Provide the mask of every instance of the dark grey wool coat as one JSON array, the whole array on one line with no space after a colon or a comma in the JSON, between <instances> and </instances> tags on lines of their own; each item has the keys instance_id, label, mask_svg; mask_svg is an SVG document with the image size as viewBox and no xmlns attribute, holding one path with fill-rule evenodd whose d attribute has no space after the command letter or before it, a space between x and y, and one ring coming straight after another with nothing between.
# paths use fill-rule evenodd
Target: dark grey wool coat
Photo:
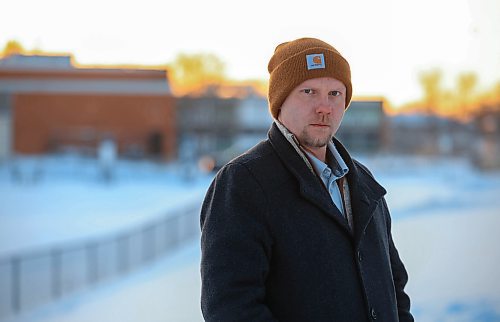
<instances>
[{"instance_id":1,"label":"dark grey wool coat","mask_svg":"<svg viewBox=\"0 0 500 322\"><path fill-rule=\"evenodd\" d=\"M413 321L410 310L410 301L404 289L408 276L391 238L391 219L384 199L385 189L378 184L364 166L352 159L339 142L333 141L350 170L347 177L350 188L354 225L353 233L338 211L326 190L274 123L265 140L221 169L207 192L201 211L202 247L201 269L202 285L201 305L205 321L267 321L356 322L375 320L386 322Z\"/></svg>"}]
</instances>

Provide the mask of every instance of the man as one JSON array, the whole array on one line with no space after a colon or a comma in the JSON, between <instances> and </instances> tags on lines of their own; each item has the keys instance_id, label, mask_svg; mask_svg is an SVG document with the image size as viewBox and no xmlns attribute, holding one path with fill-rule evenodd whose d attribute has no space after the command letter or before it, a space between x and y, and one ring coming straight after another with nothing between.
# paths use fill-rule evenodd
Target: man
<instances>
[{"instance_id":1,"label":"man","mask_svg":"<svg viewBox=\"0 0 500 322\"><path fill-rule=\"evenodd\" d=\"M201 306L206 321L320 321L353 322L375 320L386 322L414 320L410 312L410 300L404 290L408 277L391 237L391 220L384 197L385 189L376 182L368 170L357 161L352 159L344 147L333 137L339 127L346 108L351 100L352 90L349 64L334 47L318 39L304 38L278 45L268 65L270 74L268 99L270 111L275 120L268 134L268 139L227 164L218 173L207 193L201 210L202 246L201 272L202 282Z\"/></svg>"}]
</instances>

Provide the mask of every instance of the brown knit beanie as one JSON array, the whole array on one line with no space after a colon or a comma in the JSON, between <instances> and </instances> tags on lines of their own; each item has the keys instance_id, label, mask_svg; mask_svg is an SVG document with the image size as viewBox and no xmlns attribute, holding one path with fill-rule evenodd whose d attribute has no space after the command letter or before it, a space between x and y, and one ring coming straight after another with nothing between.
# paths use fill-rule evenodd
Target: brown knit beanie
<instances>
[{"instance_id":1,"label":"brown knit beanie","mask_svg":"<svg viewBox=\"0 0 500 322\"><path fill-rule=\"evenodd\" d=\"M302 38L283 43L277 46L268 64L268 70L270 74L268 96L270 113L277 120L281 106L291 91L297 86L308 79L324 77L332 77L342 82L346 87L346 99L345 106L348 107L352 96L352 91L350 67L348 63L336 49L330 45L318 39L312 38Z\"/></svg>"}]
</instances>

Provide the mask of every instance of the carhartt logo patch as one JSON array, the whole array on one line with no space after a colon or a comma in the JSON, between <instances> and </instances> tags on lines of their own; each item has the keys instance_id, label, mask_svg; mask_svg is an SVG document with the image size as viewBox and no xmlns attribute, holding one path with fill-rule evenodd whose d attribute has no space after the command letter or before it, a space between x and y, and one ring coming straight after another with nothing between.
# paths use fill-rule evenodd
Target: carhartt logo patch
<instances>
[{"instance_id":1,"label":"carhartt logo patch","mask_svg":"<svg viewBox=\"0 0 500 322\"><path fill-rule=\"evenodd\" d=\"M309 54L311 55L306 55L307 64L307 68L308 70L317 69L322 69L326 68L325 66L324 55L322 54Z\"/></svg>"}]
</instances>

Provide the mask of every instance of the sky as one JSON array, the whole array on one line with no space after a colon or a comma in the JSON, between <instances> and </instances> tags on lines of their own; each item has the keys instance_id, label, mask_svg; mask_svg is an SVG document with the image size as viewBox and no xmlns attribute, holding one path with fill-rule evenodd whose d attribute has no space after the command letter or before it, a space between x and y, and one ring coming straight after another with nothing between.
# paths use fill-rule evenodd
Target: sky
<instances>
[{"instance_id":1,"label":"sky","mask_svg":"<svg viewBox=\"0 0 500 322\"><path fill-rule=\"evenodd\" d=\"M215 0L143 0L139 1L97 0L1 0L0 25L0 45L2 49L8 40L18 40L27 50L38 49L50 52L72 53L78 64L113 64L163 65L172 62L179 53L213 53L225 63L227 76L233 79L268 79L267 64L275 48L279 43L302 37L317 37L333 45L345 56L351 65L354 96L382 96L395 106L420 98L422 94L418 78L419 73L438 68L442 70L446 87L453 87L458 74L465 72L477 73L480 87L489 88L500 79L500 0L351 0L347 1L329 0L299 1L295 0L261 0L247 1Z\"/></svg>"}]
</instances>

